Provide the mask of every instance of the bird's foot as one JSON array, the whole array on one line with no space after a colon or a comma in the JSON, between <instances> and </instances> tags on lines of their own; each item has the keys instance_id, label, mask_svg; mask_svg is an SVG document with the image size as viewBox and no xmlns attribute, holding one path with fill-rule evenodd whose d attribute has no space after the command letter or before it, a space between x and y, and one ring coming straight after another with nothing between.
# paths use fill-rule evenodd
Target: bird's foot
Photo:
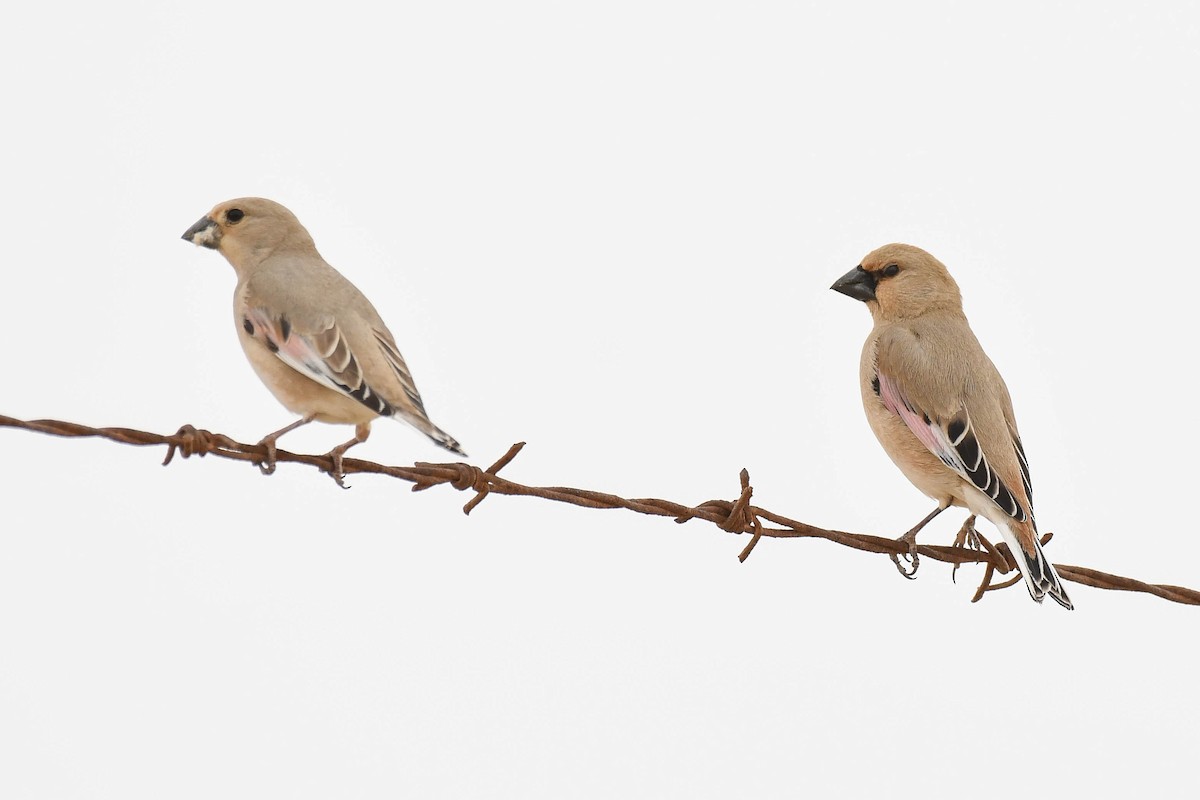
<instances>
[{"instance_id":1,"label":"bird's foot","mask_svg":"<svg viewBox=\"0 0 1200 800\"><path fill-rule=\"evenodd\" d=\"M964 547L978 551L983 550L983 546L980 541L980 537L975 527L976 515L971 514L964 522L953 542L953 547ZM961 565L960 563L955 563L952 568L952 582L956 582L955 578L957 570Z\"/></svg>"},{"instance_id":2,"label":"bird's foot","mask_svg":"<svg viewBox=\"0 0 1200 800\"><path fill-rule=\"evenodd\" d=\"M978 550L982 549L979 535L975 527L976 515L970 515L964 522L953 542L953 546L958 547L966 547L974 550Z\"/></svg>"},{"instance_id":3,"label":"bird's foot","mask_svg":"<svg viewBox=\"0 0 1200 800\"><path fill-rule=\"evenodd\" d=\"M275 472L277 453L275 443L279 437L297 428L309 423L316 417L309 415L281 429L269 434L259 441L258 445L264 447L266 451L266 458L256 463L263 475L271 475Z\"/></svg>"},{"instance_id":4,"label":"bird's foot","mask_svg":"<svg viewBox=\"0 0 1200 800\"><path fill-rule=\"evenodd\" d=\"M334 448L326 455L331 461L331 470L325 470L341 488L346 489L351 488L344 483L343 454L352 447L363 442L368 438L370 430L370 424L357 424L354 438Z\"/></svg>"},{"instance_id":5,"label":"bird's foot","mask_svg":"<svg viewBox=\"0 0 1200 800\"><path fill-rule=\"evenodd\" d=\"M907 545L907 551L904 555L905 562L911 563L911 570L906 569L901 563L900 558L897 554L890 554L890 558L902 576L910 580L915 579L915 575L919 566L919 556L917 551L916 536L924 527L944 510L945 506L939 505L930 513L906 533L895 541Z\"/></svg>"},{"instance_id":6,"label":"bird's foot","mask_svg":"<svg viewBox=\"0 0 1200 800\"><path fill-rule=\"evenodd\" d=\"M275 443L277 436L271 435L259 440L258 445L266 448L266 455L265 459L256 463L262 474L266 475L270 475L274 473L276 469L276 461L277 453Z\"/></svg>"},{"instance_id":7,"label":"bird's foot","mask_svg":"<svg viewBox=\"0 0 1200 800\"><path fill-rule=\"evenodd\" d=\"M345 474L343 468L343 454L349 448L345 445L340 445L325 455L330 459L333 467L329 470L321 469L328 473L338 486L344 489L351 488L344 483Z\"/></svg>"},{"instance_id":8,"label":"bird's foot","mask_svg":"<svg viewBox=\"0 0 1200 800\"><path fill-rule=\"evenodd\" d=\"M919 557L916 544L916 535L919 530L915 529L896 539L897 543L907 544L908 550L905 555L890 554L890 558L902 576L910 580L914 580L919 564ZM905 564L911 564L911 569L906 569ZM905 563L900 562L903 557Z\"/></svg>"}]
</instances>

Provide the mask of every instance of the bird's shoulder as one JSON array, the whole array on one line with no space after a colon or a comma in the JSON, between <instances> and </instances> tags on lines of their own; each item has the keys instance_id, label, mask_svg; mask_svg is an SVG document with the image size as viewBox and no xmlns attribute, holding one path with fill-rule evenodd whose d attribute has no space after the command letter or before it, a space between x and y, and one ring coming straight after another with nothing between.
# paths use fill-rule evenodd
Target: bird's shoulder
<instances>
[{"instance_id":1,"label":"bird's shoulder","mask_svg":"<svg viewBox=\"0 0 1200 800\"><path fill-rule=\"evenodd\" d=\"M971 372L980 352L978 342L962 317L926 315L916 319L894 321L880 325L875 331L874 365L876 372L884 374L902 393L909 403L929 414L939 416L952 416L962 408L967 388L971 382Z\"/></svg>"},{"instance_id":2,"label":"bird's shoulder","mask_svg":"<svg viewBox=\"0 0 1200 800\"><path fill-rule=\"evenodd\" d=\"M263 308L273 316L287 316L295 329L303 333L320 333L335 325L347 331L386 329L377 311L361 291L340 273L322 259L288 254L267 259L240 284L238 295L240 302L249 308Z\"/></svg>"},{"instance_id":3,"label":"bird's shoulder","mask_svg":"<svg viewBox=\"0 0 1200 800\"><path fill-rule=\"evenodd\" d=\"M909 402L932 415L949 420L963 410L976 419L1002 418L1015 433L1016 425L1011 399L1004 380L971 329L965 317L960 314L926 315L916 319L888 323L876 331L875 365L878 371L886 374Z\"/></svg>"}]
</instances>

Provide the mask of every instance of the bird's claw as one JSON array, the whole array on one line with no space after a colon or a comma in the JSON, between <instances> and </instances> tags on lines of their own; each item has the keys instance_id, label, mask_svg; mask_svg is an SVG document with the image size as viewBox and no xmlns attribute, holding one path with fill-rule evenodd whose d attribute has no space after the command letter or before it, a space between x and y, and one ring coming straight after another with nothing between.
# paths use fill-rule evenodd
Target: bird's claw
<instances>
[{"instance_id":1,"label":"bird's claw","mask_svg":"<svg viewBox=\"0 0 1200 800\"><path fill-rule=\"evenodd\" d=\"M953 542L953 546L958 547L966 547L975 550L981 550L982 546L979 540L979 536L974 524L976 520L976 515L971 515L964 522Z\"/></svg>"},{"instance_id":2,"label":"bird's claw","mask_svg":"<svg viewBox=\"0 0 1200 800\"><path fill-rule=\"evenodd\" d=\"M355 438L333 448L326 456L331 462L331 469L325 470L340 488L346 489L351 488L344 483L343 455L349 449L367 440L370 430L369 423L356 426Z\"/></svg>"},{"instance_id":3,"label":"bird's claw","mask_svg":"<svg viewBox=\"0 0 1200 800\"><path fill-rule=\"evenodd\" d=\"M910 580L914 579L919 566L919 555L917 551L916 536L926 525L943 511L944 507L940 505L903 535L895 540L898 544L905 544L907 552L903 554L905 561L911 564L911 570L907 569L901 564L899 555L890 553L890 558L902 576Z\"/></svg>"},{"instance_id":4,"label":"bird's claw","mask_svg":"<svg viewBox=\"0 0 1200 800\"><path fill-rule=\"evenodd\" d=\"M257 444L266 449L266 456L264 460L255 462L263 475L270 475L274 473L276 469L276 451L275 442L273 437L266 437Z\"/></svg>"},{"instance_id":5,"label":"bird's claw","mask_svg":"<svg viewBox=\"0 0 1200 800\"><path fill-rule=\"evenodd\" d=\"M911 532L900 537L895 541L907 544L908 550L904 555L890 554L890 558L902 576L913 581L919 566L919 556L917 549L915 532ZM911 569L906 569L904 564L900 563L902 557L906 563L911 563Z\"/></svg>"},{"instance_id":6,"label":"bird's claw","mask_svg":"<svg viewBox=\"0 0 1200 800\"><path fill-rule=\"evenodd\" d=\"M983 549L978 533L974 526L976 519L976 515L970 515L964 522L953 542L953 547L964 547L978 551ZM956 573L961 564L956 562L952 568L952 582L956 583Z\"/></svg>"},{"instance_id":7,"label":"bird's claw","mask_svg":"<svg viewBox=\"0 0 1200 800\"><path fill-rule=\"evenodd\" d=\"M351 487L344 483L345 475L343 469L343 453L345 448L339 446L325 455L332 461L332 469L327 470L322 468L335 482L341 489L348 489Z\"/></svg>"}]
</instances>

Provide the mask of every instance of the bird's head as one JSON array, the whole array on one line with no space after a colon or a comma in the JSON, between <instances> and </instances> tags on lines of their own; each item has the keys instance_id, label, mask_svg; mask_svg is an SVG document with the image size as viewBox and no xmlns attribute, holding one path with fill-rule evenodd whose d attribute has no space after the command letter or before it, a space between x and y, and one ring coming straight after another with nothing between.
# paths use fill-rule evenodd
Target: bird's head
<instances>
[{"instance_id":1,"label":"bird's head","mask_svg":"<svg viewBox=\"0 0 1200 800\"><path fill-rule=\"evenodd\" d=\"M961 295L957 285L943 264L927 252L911 245L895 243L878 248L867 255L858 266L837 280L830 288L866 303L876 319L893 320L915 317L930 311L944 309L961 312Z\"/></svg>"},{"instance_id":2,"label":"bird's head","mask_svg":"<svg viewBox=\"0 0 1200 800\"><path fill-rule=\"evenodd\" d=\"M311 236L290 211L280 204L267 199L247 197L230 200L219 204L186 231L181 238L197 245L219 250L236 269L250 268L283 246L313 247Z\"/></svg>"}]
</instances>

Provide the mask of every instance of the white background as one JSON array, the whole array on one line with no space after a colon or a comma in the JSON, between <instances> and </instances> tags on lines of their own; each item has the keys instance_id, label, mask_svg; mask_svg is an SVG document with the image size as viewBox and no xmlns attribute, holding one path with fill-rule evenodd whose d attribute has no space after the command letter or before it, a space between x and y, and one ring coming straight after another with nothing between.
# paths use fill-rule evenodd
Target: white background
<instances>
[{"instance_id":1,"label":"white background","mask_svg":"<svg viewBox=\"0 0 1200 800\"><path fill-rule=\"evenodd\" d=\"M1195 406L1200 14L1192 3L889 4L640 2L402 3L383 16L377 4L22 4L6 11L0 38L3 414L172 432L186 422L252 441L292 420L253 376L235 340L230 266L178 237L216 202L246 194L276 198L300 216L325 256L371 296L397 337L433 417L484 466L519 439L530 444L505 473L514 480L692 502L737 496L737 470L749 467L759 505L821 526L898 536L932 507L885 458L861 415L857 358L870 324L866 308L826 288L875 246L899 239L930 249L958 278L973 327L1010 384L1053 558L1144 579L1200 587L1200 548L1192 515ZM248 465L208 458L157 466L163 451L2 430L0 441L0 794L6 798L453 797L1013 796L1181 796L1196 791L1198 610L1143 596L1069 587L1078 611L1035 605L1020 587L968 603L982 570L925 563L916 582L902 581L888 560L817 541L764 541L745 565L735 559L745 541L708 526L494 495L466 519L463 494L359 475L344 492L315 470L286 464L268 479ZM355 455L396 464L450 458L408 427L382 420ZM286 448L321 454L350 430L314 425L284 441ZM923 541L948 543L964 516L956 510L931 525Z\"/></svg>"}]
</instances>

